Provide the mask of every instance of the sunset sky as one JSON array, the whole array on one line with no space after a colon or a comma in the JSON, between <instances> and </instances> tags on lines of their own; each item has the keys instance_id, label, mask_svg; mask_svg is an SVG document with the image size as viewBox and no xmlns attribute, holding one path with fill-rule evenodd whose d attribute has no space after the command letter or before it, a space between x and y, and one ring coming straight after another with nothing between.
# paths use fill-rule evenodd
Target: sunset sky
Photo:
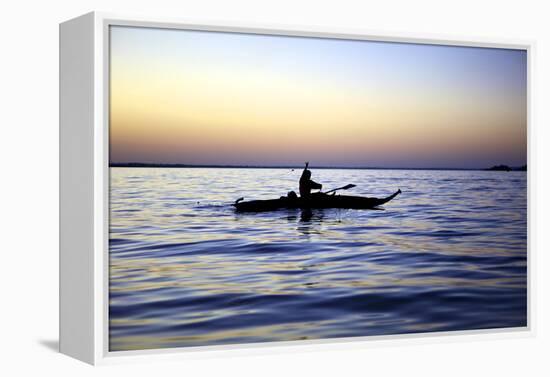
<instances>
[{"instance_id":1,"label":"sunset sky","mask_svg":"<svg viewBox=\"0 0 550 377\"><path fill-rule=\"evenodd\" d=\"M299 165L306 161L319 166L425 167L482 168L497 164L524 165L527 157L526 122L526 52L521 50L474 48L379 42L191 31L111 26L110 161L114 163L133 162L236 165Z\"/></svg>"}]
</instances>

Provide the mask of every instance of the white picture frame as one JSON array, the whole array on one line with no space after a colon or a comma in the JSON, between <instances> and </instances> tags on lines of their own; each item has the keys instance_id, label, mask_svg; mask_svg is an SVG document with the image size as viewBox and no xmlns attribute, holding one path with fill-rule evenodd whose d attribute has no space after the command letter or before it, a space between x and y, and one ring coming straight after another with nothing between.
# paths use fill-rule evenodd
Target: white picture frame
<instances>
[{"instance_id":1,"label":"white picture frame","mask_svg":"<svg viewBox=\"0 0 550 377\"><path fill-rule=\"evenodd\" d=\"M528 73L528 96L527 117L529 166L532 154L531 94L533 42L471 38L451 38L411 34L366 33L362 30L328 29L274 25L243 25L236 23L204 24L192 21L139 17L92 12L60 24L60 352L91 364L102 364L140 359L161 358L181 358L203 350L205 355L217 355L221 352L243 353L260 352L290 352L297 347L320 349L324 347L362 347L397 342L456 341L466 339L534 336L533 302L534 256L528 231L528 304L526 327L489 330L474 330L444 333L380 336L249 344L154 350L109 352L108 347L108 248L109 132L108 100L109 96L109 26L115 25L280 35L412 43L521 49L527 51ZM533 228L531 169L528 173L528 229Z\"/></svg>"}]
</instances>

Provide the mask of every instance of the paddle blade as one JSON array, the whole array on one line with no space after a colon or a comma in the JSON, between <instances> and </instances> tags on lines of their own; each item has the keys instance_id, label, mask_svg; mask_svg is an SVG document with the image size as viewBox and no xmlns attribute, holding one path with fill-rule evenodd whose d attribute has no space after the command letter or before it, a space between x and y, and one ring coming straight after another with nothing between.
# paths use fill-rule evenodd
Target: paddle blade
<instances>
[{"instance_id":1,"label":"paddle blade","mask_svg":"<svg viewBox=\"0 0 550 377\"><path fill-rule=\"evenodd\" d=\"M357 186L354 184L348 184L348 185L334 189L330 190L324 193L326 194L334 192L340 190L346 190Z\"/></svg>"}]
</instances>

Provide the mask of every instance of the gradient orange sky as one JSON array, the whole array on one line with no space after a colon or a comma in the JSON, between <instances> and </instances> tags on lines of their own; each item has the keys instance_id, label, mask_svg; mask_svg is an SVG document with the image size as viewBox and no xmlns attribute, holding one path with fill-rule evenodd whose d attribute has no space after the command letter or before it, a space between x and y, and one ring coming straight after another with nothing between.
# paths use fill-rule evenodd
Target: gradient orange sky
<instances>
[{"instance_id":1,"label":"gradient orange sky","mask_svg":"<svg viewBox=\"0 0 550 377\"><path fill-rule=\"evenodd\" d=\"M110 161L114 163L134 162L236 165L300 165L305 161L328 166L418 167L482 168L501 163L516 166L525 164L527 155L526 126L526 52L521 50L476 48L226 33L128 27L111 27Z\"/></svg>"}]
</instances>

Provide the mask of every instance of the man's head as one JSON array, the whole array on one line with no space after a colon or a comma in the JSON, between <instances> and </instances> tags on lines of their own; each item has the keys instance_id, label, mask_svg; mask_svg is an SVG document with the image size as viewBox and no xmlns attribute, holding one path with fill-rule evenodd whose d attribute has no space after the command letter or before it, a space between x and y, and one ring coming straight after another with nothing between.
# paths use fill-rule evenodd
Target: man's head
<instances>
[{"instance_id":1,"label":"man's head","mask_svg":"<svg viewBox=\"0 0 550 377\"><path fill-rule=\"evenodd\" d=\"M303 174L306 179L310 179L311 177L311 171L309 170L305 170Z\"/></svg>"}]
</instances>

